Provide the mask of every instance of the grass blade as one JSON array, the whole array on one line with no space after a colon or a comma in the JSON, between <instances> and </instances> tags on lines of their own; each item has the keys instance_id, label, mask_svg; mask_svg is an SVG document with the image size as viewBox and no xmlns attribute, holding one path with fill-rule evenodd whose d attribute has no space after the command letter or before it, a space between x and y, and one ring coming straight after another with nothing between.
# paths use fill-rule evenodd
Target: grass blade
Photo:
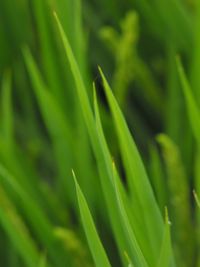
<instances>
[{"instance_id":1,"label":"grass blade","mask_svg":"<svg viewBox=\"0 0 200 267\"><path fill-rule=\"evenodd\" d=\"M120 216L121 222L123 226L124 232L124 234L127 238L127 240L131 249L132 253L133 262L135 266L142 267L148 267L147 263L142 253L135 236L128 218L124 205L117 183L117 178L116 180L117 174L114 162L113 165L113 177L114 185L115 189L116 199L118 205Z\"/></svg>"},{"instance_id":2,"label":"grass blade","mask_svg":"<svg viewBox=\"0 0 200 267\"><path fill-rule=\"evenodd\" d=\"M97 232L90 212L88 207L84 196L77 182L74 172L73 173L74 181L75 183L78 201L82 221L86 235L91 252L96 266L99 267L111 267L110 263L105 252L100 240Z\"/></svg>"},{"instance_id":3,"label":"grass blade","mask_svg":"<svg viewBox=\"0 0 200 267\"><path fill-rule=\"evenodd\" d=\"M141 241L141 237L146 244L146 236L141 236L143 232L141 230L141 222L139 218L140 214L132 208L130 204L130 200L118 174L115 168L115 180L114 182L113 175L113 164L103 131L97 101L95 88L94 90L94 98L95 114L97 131L99 136L99 139L101 143L101 147L103 151L104 157L106 161L108 172L111 173L111 189L114 194L111 207L109 207L110 213L114 209L116 210L116 214L117 220L119 220L119 226L116 223L113 225L118 229L118 233L117 237L118 239L120 235L120 239L118 242L119 251L121 254L122 259L123 257L123 250L126 249L128 253L131 257L134 262L137 261L136 266L140 266L138 258L138 252L139 248L135 236L133 236L131 242L129 235L126 230L127 226L125 225L128 224L129 230L133 235L129 221L131 220L134 229ZM123 211L126 217L126 221L123 217L120 207L119 203L116 201L116 197L115 182L118 186L118 190L120 195L120 199L123 204ZM119 227L120 225L121 232L119 236ZM110 203L111 201L111 195L110 197Z\"/></svg>"},{"instance_id":4,"label":"grass blade","mask_svg":"<svg viewBox=\"0 0 200 267\"><path fill-rule=\"evenodd\" d=\"M127 176L128 183L131 193L132 200L136 197L137 201L138 199L137 205L139 205L142 218L146 232L146 242L148 245L148 250L145 251L145 255L149 262L156 264L157 255L157 251L160 246L163 229L163 223L160 212L151 188L148 178L141 159L133 139L128 128L122 113L114 97L106 79L101 69L99 69L102 77L105 91L109 104L115 123L120 145L120 148Z\"/></svg>"},{"instance_id":5,"label":"grass blade","mask_svg":"<svg viewBox=\"0 0 200 267\"><path fill-rule=\"evenodd\" d=\"M56 19L60 33L65 49L67 57L69 61L74 78L76 85L77 94L79 99L85 121L90 139L95 156L97 161L99 174L101 179L101 184L106 202L109 212L109 216L116 239L119 247L121 246L125 247L125 242L122 231L122 227L119 223L119 216L117 211L116 204L114 201L115 197L114 194L112 176L112 172L109 165L110 158L106 155L102 149L102 140L100 140L97 131L96 122L95 124L94 116L90 104L86 89L73 53L63 29L58 18L56 14L55 15ZM101 209L102 215L106 216L105 215L104 207L102 207L102 201L103 200L99 199L99 206ZM115 207L112 206L115 205Z\"/></svg>"},{"instance_id":6,"label":"grass blade","mask_svg":"<svg viewBox=\"0 0 200 267\"><path fill-rule=\"evenodd\" d=\"M162 244L160 252L159 259L157 266L158 267L162 266L163 267L169 267L171 262L172 262L172 252L171 245L170 228L170 224L171 224L168 217L168 212L166 207L165 223L165 227Z\"/></svg>"}]
</instances>

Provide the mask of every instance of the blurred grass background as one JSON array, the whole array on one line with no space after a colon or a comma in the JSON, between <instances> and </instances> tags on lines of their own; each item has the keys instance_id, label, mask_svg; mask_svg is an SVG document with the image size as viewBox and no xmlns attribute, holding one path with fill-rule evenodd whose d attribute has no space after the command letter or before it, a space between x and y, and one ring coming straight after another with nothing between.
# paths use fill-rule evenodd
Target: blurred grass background
<instances>
[{"instance_id":1,"label":"blurred grass background","mask_svg":"<svg viewBox=\"0 0 200 267\"><path fill-rule=\"evenodd\" d=\"M17 184L10 185L1 178L0 195L0 266L34 266L32 259L41 258L41 267L45 256L51 266L93 266L78 219L76 195L71 173L73 168L90 207L104 245L114 266L121 266L109 225L95 161L80 105L75 90L75 85L53 15L54 10L60 19L73 51L86 86L89 97L92 103L92 80L96 83L103 125L110 150L125 184L126 177L105 95L102 89L101 81L97 66L100 65L106 74L115 96L122 109L148 171L151 183L162 214L165 204L169 206L170 219L175 222L172 229L178 266L197 266L198 251L196 230L192 228L195 212L192 190L200 191L198 149L194 142L191 128L189 123L175 61L178 53L181 57L197 102L200 105L200 39L199 35L200 17L200 2L196 0L151 0L129 0L125 1L115 0L83 0L0 0L0 75L1 85L0 163L0 176L13 176ZM28 72L25 60L28 47L40 71L41 80L33 81ZM11 235L12 229L17 229L18 239L24 245L16 244L16 239ZM181 204L173 200L178 195L181 199ZM23 247L27 247L27 252L23 251ZM167 134L156 137L160 133ZM39 90L43 86L45 91Z\"/></svg>"}]
</instances>

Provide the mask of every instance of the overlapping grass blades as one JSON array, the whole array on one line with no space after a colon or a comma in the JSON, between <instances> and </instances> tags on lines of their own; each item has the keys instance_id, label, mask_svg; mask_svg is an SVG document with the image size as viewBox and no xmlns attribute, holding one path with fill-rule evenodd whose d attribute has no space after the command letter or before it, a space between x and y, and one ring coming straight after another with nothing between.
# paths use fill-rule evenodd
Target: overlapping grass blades
<instances>
[{"instance_id":1,"label":"overlapping grass blades","mask_svg":"<svg viewBox=\"0 0 200 267\"><path fill-rule=\"evenodd\" d=\"M142 217L143 224L144 229L145 227L148 246L147 250L151 249L151 253L149 253L150 261L156 263L157 253L157 249L160 245L163 226L161 215L156 202L147 176L141 159L138 152L135 144L127 126L123 116L120 110L109 86L101 70L100 70L103 81L106 94L112 113L115 123L120 145L120 148L126 171L130 192L132 201L136 200L137 204L133 204L133 208L138 205L138 212Z\"/></svg>"},{"instance_id":2,"label":"overlapping grass blades","mask_svg":"<svg viewBox=\"0 0 200 267\"><path fill-rule=\"evenodd\" d=\"M0 134L0 265L11 267L57 266L82 267L92 267L88 249L82 242L76 202L78 197L82 221L94 260L94 265L100 266L149 267L175 267L174 257L180 267L199 266L200 218L198 197L200 193L200 136L199 83L199 40L200 2L172 0L166 1L154 0L150 2L146 0L123 1L119 0L85 0L81 8L81 0L23 0L0 0L0 78L2 82L0 115L1 119ZM101 63L110 83L117 87L110 86L100 70L106 94L97 91L99 102L94 89L94 109L90 100L92 93L87 66L94 77L98 76L95 65ZM113 47L119 46L116 50L106 51L107 43L99 40L99 31L103 28L109 28L118 38L111 39ZM170 137L162 135L161 150L156 150L156 144L152 142L151 153L147 155L148 145L157 132L166 132ZM178 51L185 60L188 80L179 59L176 67L175 56ZM166 214L165 223L161 216L167 204L172 223L171 227ZM135 143L139 147L146 167L150 161L149 176L148 177ZM71 176L71 167L76 171L78 181L74 185ZM59 32L54 19L53 10L57 13L61 23L57 19ZM120 42L119 29L122 24L124 41ZM116 56L122 57L115 70ZM104 102L106 96L112 117ZM129 129L133 130L136 136L133 140ZM189 121L182 112L187 109ZM126 127L125 115L130 127ZM60 42L60 32L64 43ZM119 147L115 144L118 138ZM64 48L68 59L64 56ZM172 242L170 236L170 229L172 234ZM21 53L22 45L24 57ZM101 237L102 245L97 233ZM177 257L177 250L181 256Z\"/></svg>"},{"instance_id":3,"label":"overlapping grass blades","mask_svg":"<svg viewBox=\"0 0 200 267\"><path fill-rule=\"evenodd\" d=\"M115 121L119 139L121 144L121 153L122 153L131 191L132 204L137 208L137 216L142 218L141 220L143 228L139 231L148 237L146 241L148 245L145 250L144 240L138 240L140 245L143 246L144 254L150 266L154 266L157 262L157 252L161 245L162 235L164 228L164 224L152 191L141 160L133 140L124 119L107 83L105 78L101 72L107 96ZM130 251L129 256L131 252L129 240L124 236L124 226L117 220L123 217L120 215L118 203L116 207L116 191L113 192L113 180L111 174L110 157L104 141L100 140L95 127L93 114L83 81L66 36L56 14L55 15L56 19L61 36L71 68L73 74L80 103L91 140L93 147L94 153L96 157L101 177L101 182L111 221L118 244L119 250L125 245L127 250ZM137 263L138 267L143 264L139 259ZM134 263L137 257L133 256ZM134 204L134 198L138 199ZM102 146L104 148L102 154Z\"/></svg>"},{"instance_id":4,"label":"overlapping grass blades","mask_svg":"<svg viewBox=\"0 0 200 267\"><path fill-rule=\"evenodd\" d=\"M131 214L133 211L129 202L129 198L118 174L116 169L114 168L114 164L111 158L108 147L106 142L101 123L99 111L97 103L96 94L94 89L94 96L95 114L97 129L104 155L106 159L108 169L111 174L111 179L112 185L111 192L115 191L114 192L114 199L113 201L117 204L115 208L117 211L117 217L119 220L121 226L122 236L124 237L126 248L132 260L135 264L135 266L140 266L140 264L146 264L146 261L140 249L134 233L132 229L129 220L129 216L134 222L134 227L137 223L138 226L141 225L138 219L138 214L135 213ZM123 254L122 248L124 249L121 243L119 247L122 258ZM137 234L141 236L139 232ZM135 227L138 229L140 228Z\"/></svg>"},{"instance_id":5,"label":"overlapping grass blades","mask_svg":"<svg viewBox=\"0 0 200 267\"><path fill-rule=\"evenodd\" d=\"M28 267L32 267L36 266L39 261L39 253L37 249L36 245L29 233L22 219L17 213L13 205L9 199L9 198L1 186L0 189L0 220L3 227L12 241L16 249L22 257Z\"/></svg>"},{"instance_id":6,"label":"overlapping grass blades","mask_svg":"<svg viewBox=\"0 0 200 267\"><path fill-rule=\"evenodd\" d=\"M3 185L15 194L16 197L20 199L21 208L24 212L27 219L32 227L33 230L38 239L44 247L48 249L53 261L60 266L62 266L62 259L66 258L66 254L63 258L59 256L63 255L62 254L62 250L58 251L55 250L55 245L56 245L54 236L53 235L53 229L51 224L41 208L29 194L18 184L17 179L16 179L2 166L0 166L0 180Z\"/></svg>"},{"instance_id":7,"label":"overlapping grass blades","mask_svg":"<svg viewBox=\"0 0 200 267\"><path fill-rule=\"evenodd\" d=\"M72 52L59 20L57 19L62 38L66 49L67 54L72 70L76 84L76 87L81 107L82 107L83 113L93 148L94 153L97 160L98 166L99 171L101 179L101 183L106 201L113 230L118 243L119 251L121 246L126 248L126 243L124 239L121 225L119 223L119 215L116 208L113 208L113 205L116 206L115 198L113 188L113 184L111 176L112 174L111 169L111 165L109 165L110 159L104 156L104 152L102 151L101 142L98 137L94 119L92 111L86 91L83 81L76 62L74 59Z\"/></svg>"},{"instance_id":8,"label":"overlapping grass blades","mask_svg":"<svg viewBox=\"0 0 200 267\"><path fill-rule=\"evenodd\" d=\"M53 95L47 89L36 66L34 61L28 49L26 48L23 50L26 63L32 82L39 105L45 122L52 140L59 171L59 181L57 184L57 190L62 192L62 188L68 192L68 200L72 205L73 200L71 183L67 177L70 175L70 170L72 163L71 146L73 133L70 130L66 122L66 118L62 111L53 97Z\"/></svg>"}]
</instances>

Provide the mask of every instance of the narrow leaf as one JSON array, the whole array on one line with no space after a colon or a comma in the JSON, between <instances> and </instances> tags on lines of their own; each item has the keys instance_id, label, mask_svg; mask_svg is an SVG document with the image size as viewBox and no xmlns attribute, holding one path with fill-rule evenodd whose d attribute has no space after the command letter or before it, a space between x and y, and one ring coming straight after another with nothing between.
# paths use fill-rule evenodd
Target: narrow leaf
<instances>
[{"instance_id":1,"label":"narrow leaf","mask_svg":"<svg viewBox=\"0 0 200 267\"><path fill-rule=\"evenodd\" d=\"M171 245L170 228L170 224L171 224L168 217L168 212L166 207L165 222L165 227L162 244L160 251L159 258L158 262L157 267L169 267L171 262L172 262L172 252Z\"/></svg>"},{"instance_id":2,"label":"narrow leaf","mask_svg":"<svg viewBox=\"0 0 200 267\"><path fill-rule=\"evenodd\" d=\"M120 148L127 176L128 183L131 193L132 200L137 199L137 202L133 205L138 205L138 209L141 214L146 236L146 243L141 242L141 245L144 245L145 253L149 263L152 262L156 265L157 255L157 251L159 248L161 243L163 227L163 223L162 218L151 187L143 164L133 139L127 125L122 113L113 94L103 73L99 67L102 78L106 95L108 100L109 104L115 123L120 145Z\"/></svg>"},{"instance_id":3,"label":"narrow leaf","mask_svg":"<svg viewBox=\"0 0 200 267\"><path fill-rule=\"evenodd\" d=\"M104 249L100 240L96 229L89 209L87 203L83 194L77 182L74 172L73 171L73 176L76 188L77 195L80 212L83 225L86 235L90 249L91 250L94 261L97 267L111 267L111 266L108 259Z\"/></svg>"}]
</instances>

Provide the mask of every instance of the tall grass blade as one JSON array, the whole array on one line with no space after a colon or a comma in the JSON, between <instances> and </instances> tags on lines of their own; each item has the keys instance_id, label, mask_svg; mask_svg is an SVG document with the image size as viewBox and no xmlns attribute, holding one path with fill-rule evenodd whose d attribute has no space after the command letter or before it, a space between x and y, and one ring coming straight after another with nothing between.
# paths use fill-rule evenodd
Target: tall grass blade
<instances>
[{"instance_id":1,"label":"tall grass blade","mask_svg":"<svg viewBox=\"0 0 200 267\"><path fill-rule=\"evenodd\" d=\"M91 252L96 266L99 267L103 267L101 266L107 267L111 267L110 263L108 259L104 249L102 245L97 232L90 212L88 207L84 196L77 182L74 172L73 173L74 181L75 183L78 201L81 217L86 235Z\"/></svg>"},{"instance_id":2,"label":"tall grass blade","mask_svg":"<svg viewBox=\"0 0 200 267\"><path fill-rule=\"evenodd\" d=\"M142 267L148 267L148 265L142 253L135 236L128 217L125 209L124 205L117 183L117 178L116 180L117 174L114 162L113 163L113 179L116 197L116 200L117 202L120 215L121 222L123 226L124 232L125 237L126 235L127 240L132 252L132 259L135 266Z\"/></svg>"},{"instance_id":3,"label":"tall grass blade","mask_svg":"<svg viewBox=\"0 0 200 267\"><path fill-rule=\"evenodd\" d=\"M138 243L135 245L138 236L140 241L143 240L142 248L146 247L145 246L146 240L144 233L141 229L140 212L137 210L133 209L130 203L130 199L120 179L116 169L115 170L115 181L113 178L113 162L111 158L110 154L105 138L101 122L97 101L96 95L96 91L94 89L94 98L95 114L97 131L98 133L105 159L106 159L107 167L112 179L111 184L111 192L115 191L114 192L114 196L112 202L115 203L115 208L118 220L121 227L122 236L124 241L124 245L120 242L119 249L123 259L123 253L122 249L126 249L128 253L134 261L138 259L138 251L136 250L140 250ZM122 214L119 204L116 200L116 196L115 183L117 184L120 197L122 203L123 201L123 211L126 215L127 220L129 229L132 233L134 235L130 228L132 225L136 236L132 237L132 242L130 239L129 235L126 230L126 226ZM130 227L129 219L132 224ZM135 250L132 248L136 246ZM109 210L112 208L111 206ZM110 200L111 202L111 197ZM119 229L118 232L119 234Z\"/></svg>"},{"instance_id":4,"label":"tall grass blade","mask_svg":"<svg viewBox=\"0 0 200 267\"><path fill-rule=\"evenodd\" d=\"M103 151L102 140L100 140L98 135L93 113L90 104L86 89L83 81L77 64L73 54L67 38L63 30L59 20L56 14L55 15L56 19L60 33L65 49L67 57L69 61L74 78L76 85L77 94L79 99L85 121L94 153L97 161L99 174L101 179L101 184L106 202L109 212L109 216L116 239L119 247L125 247L125 241L123 235L122 228L119 222L119 215L116 207L116 203L114 201L115 198L114 194L112 176L112 172L110 168L109 161L111 162L107 152ZM101 208L101 212L105 215L104 207L102 207L102 201L103 200L99 199L99 207ZM97 185L98 188L98 182ZM112 206L115 205L115 207Z\"/></svg>"},{"instance_id":5,"label":"tall grass blade","mask_svg":"<svg viewBox=\"0 0 200 267\"><path fill-rule=\"evenodd\" d=\"M131 135L122 113L114 97L106 79L101 69L99 69L102 77L105 91L109 104L115 123L120 145L120 148L127 176L128 183L131 194L132 201L134 201L135 196L138 201L135 205L139 205L143 223L144 223L144 228L146 232L146 241L149 247L146 256L150 263L151 262L156 263L157 253L158 248L160 247L163 228L163 223L159 209L154 196L145 170L141 159L133 139Z\"/></svg>"}]
</instances>

